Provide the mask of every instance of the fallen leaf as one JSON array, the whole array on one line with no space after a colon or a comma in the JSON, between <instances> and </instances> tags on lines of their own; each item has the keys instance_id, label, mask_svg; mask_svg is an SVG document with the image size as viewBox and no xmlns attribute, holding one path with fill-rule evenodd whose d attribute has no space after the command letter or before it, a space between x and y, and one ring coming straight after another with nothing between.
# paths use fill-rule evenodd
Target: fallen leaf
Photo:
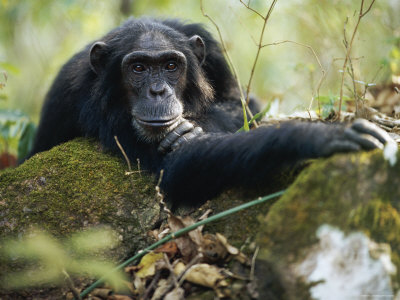
<instances>
[{"instance_id":1,"label":"fallen leaf","mask_svg":"<svg viewBox=\"0 0 400 300\"><path fill-rule=\"evenodd\" d=\"M228 286L228 284L225 279L223 275L222 276L218 267L211 265L202 263L194 265L187 270L183 278L188 281L196 284L215 289ZM176 264L174 269L174 273L178 276L187 269L184 263L180 262Z\"/></svg>"},{"instance_id":2,"label":"fallen leaf","mask_svg":"<svg viewBox=\"0 0 400 300\"><path fill-rule=\"evenodd\" d=\"M140 269L137 273L136 271L136 276L140 278L145 278L154 275L156 270L155 266L157 261L162 260L163 260L163 253L157 253L151 252L143 256L138 266Z\"/></svg>"},{"instance_id":3,"label":"fallen leaf","mask_svg":"<svg viewBox=\"0 0 400 300\"><path fill-rule=\"evenodd\" d=\"M189 261L193 259L197 255L199 246L201 245L202 236L201 232L198 228L185 235L175 239L177 246L181 253L184 260ZM168 222L172 232L175 232L190 225L194 223L193 219L189 217L182 218L171 215L169 215Z\"/></svg>"},{"instance_id":4,"label":"fallen leaf","mask_svg":"<svg viewBox=\"0 0 400 300\"><path fill-rule=\"evenodd\" d=\"M217 239L216 235L212 234L206 234L203 238L203 248L204 260L207 262L215 263L216 262L224 260L228 255L228 253L226 249L221 242Z\"/></svg>"},{"instance_id":5,"label":"fallen leaf","mask_svg":"<svg viewBox=\"0 0 400 300\"><path fill-rule=\"evenodd\" d=\"M225 248L229 254L230 253L232 255L237 255L239 254L239 250L235 247L229 244L227 238L221 234L217 233L216 232L216 237Z\"/></svg>"},{"instance_id":6,"label":"fallen leaf","mask_svg":"<svg viewBox=\"0 0 400 300\"><path fill-rule=\"evenodd\" d=\"M165 279L164 279L159 280L159 281L152 297L151 300L159 300L163 297L170 287L169 280Z\"/></svg>"},{"instance_id":7,"label":"fallen leaf","mask_svg":"<svg viewBox=\"0 0 400 300\"><path fill-rule=\"evenodd\" d=\"M141 269L144 266L127 266L129 267L125 267L124 271L129 274L132 275Z\"/></svg>"},{"instance_id":8,"label":"fallen leaf","mask_svg":"<svg viewBox=\"0 0 400 300\"><path fill-rule=\"evenodd\" d=\"M245 255L241 252L235 247L229 244L226 237L218 233L216 233L216 236L218 240L230 255L230 256L238 261L243 264L248 265L250 264L250 261L246 255Z\"/></svg>"},{"instance_id":9,"label":"fallen leaf","mask_svg":"<svg viewBox=\"0 0 400 300\"><path fill-rule=\"evenodd\" d=\"M184 298L184 290L182 288L178 287L177 287L167 294L166 295L164 298L164 300L183 300Z\"/></svg>"},{"instance_id":10,"label":"fallen leaf","mask_svg":"<svg viewBox=\"0 0 400 300\"><path fill-rule=\"evenodd\" d=\"M111 295L107 297L107 300L132 300L132 298L126 295Z\"/></svg>"},{"instance_id":11,"label":"fallen leaf","mask_svg":"<svg viewBox=\"0 0 400 300\"><path fill-rule=\"evenodd\" d=\"M106 298L112 294L112 290L108 288L96 288L91 293L90 292L91 296L95 296L101 298Z\"/></svg>"},{"instance_id":12,"label":"fallen leaf","mask_svg":"<svg viewBox=\"0 0 400 300\"><path fill-rule=\"evenodd\" d=\"M166 253L169 259L175 256L178 252L178 248L176 242L172 241L173 242L168 242L165 244L154 250L155 253Z\"/></svg>"}]
</instances>

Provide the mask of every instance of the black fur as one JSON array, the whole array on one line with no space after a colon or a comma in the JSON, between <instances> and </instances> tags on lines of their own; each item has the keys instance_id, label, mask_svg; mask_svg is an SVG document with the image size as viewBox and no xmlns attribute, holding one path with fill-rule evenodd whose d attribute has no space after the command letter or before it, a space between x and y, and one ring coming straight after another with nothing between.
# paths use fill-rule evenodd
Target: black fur
<instances>
[{"instance_id":1,"label":"black fur","mask_svg":"<svg viewBox=\"0 0 400 300\"><path fill-rule=\"evenodd\" d=\"M335 152L358 150L365 147L344 137L344 128L340 126L310 123L291 123L283 124L279 127L265 127L242 133L235 133L243 124L238 88L218 44L200 24L186 24L176 20L130 19L121 26L113 30L100 40L109 46L100 61L106 71L96 75L90 65L89 54L92 43L68 61L62 68L48 94L44 105L32 155L78 136L96 137L106 147L116 153L120 152L114 140L116 135L132 162L139 158L142 167L155 174L164 169L162 188L168 198L176 204L195 204L215 196L224 189L234 186L250 186L268 181L272 174L283 167L292 165L304 159L330 155ZM126 91L122 85L121 62L124 56L136 48L139 37L150 32L160 34L186 56L187 62L186 84L181 101L184 107L183 117L192 123L203 128L204 135L188 142L176 150L164 155L157 151L158 143L146 141L132 125L131 100L127 98ZM195 35L200 36L204 42L206 54L204 62L199 62L187 43L188 39ZM202 89L205 83L211 85L214 94L207 93ZM259 107L253 99L250 104L254 112Z\"/></svg>"}]
</instances>

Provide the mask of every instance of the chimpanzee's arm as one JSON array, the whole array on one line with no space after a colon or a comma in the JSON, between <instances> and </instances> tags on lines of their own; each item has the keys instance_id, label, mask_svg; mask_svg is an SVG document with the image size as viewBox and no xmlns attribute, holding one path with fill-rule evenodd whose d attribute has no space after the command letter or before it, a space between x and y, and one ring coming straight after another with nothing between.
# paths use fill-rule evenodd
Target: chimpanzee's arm
<instances>
[{"instance_id":1,"label":"chimpanzee's arm","mask_svg":"<svg viewBox=\"0 0 400 300\"><path fill-rule=\"evenodd\" d=\"M192 205L215 196L226 188L237 186L249 186L262 182L267 182L276 171L308 158L325 157L338 152L346 152L382 148L385 143L391 140L387 133L365 120L356 121L349 129L339 125L303 122L292 122L284 123L279 126L261 127L252 131L233 134L207 134L188 142L166 156L162 167L164 171L161 186L167 196L174 204Z\"/></svg>"}]
</instances>

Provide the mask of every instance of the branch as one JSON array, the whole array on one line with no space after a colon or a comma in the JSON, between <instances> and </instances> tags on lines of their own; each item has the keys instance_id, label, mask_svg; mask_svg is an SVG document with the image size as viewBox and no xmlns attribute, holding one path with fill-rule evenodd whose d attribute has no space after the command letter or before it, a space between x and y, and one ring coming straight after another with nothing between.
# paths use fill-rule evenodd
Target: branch
<instances>
[{"instance_id":1,"label":"branch","mask_svg":"<svg viewBox=\"0 0 400 300\"><path fill-rule=\"evenodd\" d=\"M264 20L263 25L259 39L259 43L257 45L258 47L256 55L251 71L249 80L247 85L246 96L246 104L248 104L250 100L250 93L251 85L254 75L256 66L258 61L259 55L263 46L262 47L263 38L266 26L274 8L276 3L277 3L277 0L273 0L273 1L269 8L268 13L264 16L263 16L258 12L250 7L250 0L247 5L241 0L240 1L246 8L255 13L259 16Z\"/></svg>"},{"instance_id":2,"label":"branch","mask_svg":"<svg viewBox=\"0 0 400 300\"><path fill-rule=\"evenodd\" d=\"M127 163L128 167L129 174L130 173L132 173L132 170L130 161L127 155L119 141L117 136L114 136L114 138L118 147L123 155Z\"/></svg>"},{"instance_id":3,"label":"branch","mask_svg":"<svg viewBox=\"0 0 400 300\"><path fill-rule=\"evenodd\" d=\"M245 7L253 12L258 15L261 19L265 20L265 16L261 15L259 12L254 9L250 7L250 0L249 0L247 4L246 4L241 0L240 0L240 4L241 2Z\"/></svg>"},{"instance_id":4,"label":"branch","mask_svg":"<svg viewBox=\"0 0 400 300\"><path fill-rule=\"evenodd\" d=\"M344 62L342 69L342 73L340 91L339 103L338 118L340 118L342 104L343 96L343 90L344 82L345 70L350 57L351 52L354 39L360 23L362 18L369 12L372 7L373 3L374 5L375 0L372 0L372 1L369 6L365 12L363 11L364 5L364 0L361 0L361 2L359 14L357 22L353 31L352 36L350 40L350 43L347 43L346 38L345 36L345 42L346 54Z\"/></svg>"},{"instance_id":5,"label":"branch","mask_svg":"<svg viewBox=\"0 0 400 300\"><path fill-rule=\"evenodd\" d=\"M371 9L375 1L376 0L372 0L369 7L368 8L365 12L362 11L363 7L363 3L362 3L360 12L361 18L365 16Z\"/></svg>"},{"instance_id":6,"label":"branch","mask_svg":"<svg viewBox=\"0 0 400 300\"><path fill-rule=\"evenodd\" d=\"M205 13L203 6L203 0L200 0L200 8L203 15L205 17L214 25L218 33L222 48L225 55L233 73L235 79L239 88L241 101L243 106L251 118L253 118L253 115L249 107L247 101L245 101L245 99L243 91L238 73L236 69L230 56L226 46L219 27L216 23L209 15ZM244 113L244 126L248 128L247 116L245 112ZM254 122L255 127L259 127L258 126L257 122Z\"/></svg>"},{"instance_id":7,"label":"branch","mask_svg":"<svg viewBox=\"0 0 400 300\"><path fill-rule=\"evenodd\" d=\"M319 95L320 88L326 76L326 72L321 63L314 49L310 46L306 44L301 43L289 40L283 40L285 41L280 41L267 44L261 46L262 48L274 45L278 45L286 43L293 43L293 44L308 48L311 52L315 58L321 70L322 75L319 81L310 103L309 108L310 111L313 103L314 96L316 95L318 99L319 114L321 114L320 108Z\"/></svg>"}]
</instances>

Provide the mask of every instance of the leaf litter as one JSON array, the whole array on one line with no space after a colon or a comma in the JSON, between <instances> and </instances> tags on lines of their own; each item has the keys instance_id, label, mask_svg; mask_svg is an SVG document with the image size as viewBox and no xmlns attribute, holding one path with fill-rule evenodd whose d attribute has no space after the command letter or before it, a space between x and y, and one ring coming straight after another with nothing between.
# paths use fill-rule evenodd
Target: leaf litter
<instances>
[{"instance_id":1,"label":"leaf litter","mask_svg":"<svg viewBox=\"0 0 400 300\"><path fill-rule=\"evenodd\" d=\"M214 299L258 299L258 294L253 288L257 286L254 278L251 274L252 264L251 260L237 248L230 244L227 238L221 234L202 233L203 225L180 237L175 239L144 255L137 265L125 267L125 271L129 276L131 281L126 283L130 292L121 293L106 288L96 289L88 295L90 299L118 299L125 300L129 299L154 300L162 299L173 300L186 299L190 296L197 296L201 297L202 293L214 293ZM159 240L168 234L186 227L196 222L189 216L182 217L173 215L169 210L168 222L165 226L148 234ZM208 218L209 210L200 219ZM241 270L240 274L235 274L232 269Z\"/></svg>"}]
</instances>

